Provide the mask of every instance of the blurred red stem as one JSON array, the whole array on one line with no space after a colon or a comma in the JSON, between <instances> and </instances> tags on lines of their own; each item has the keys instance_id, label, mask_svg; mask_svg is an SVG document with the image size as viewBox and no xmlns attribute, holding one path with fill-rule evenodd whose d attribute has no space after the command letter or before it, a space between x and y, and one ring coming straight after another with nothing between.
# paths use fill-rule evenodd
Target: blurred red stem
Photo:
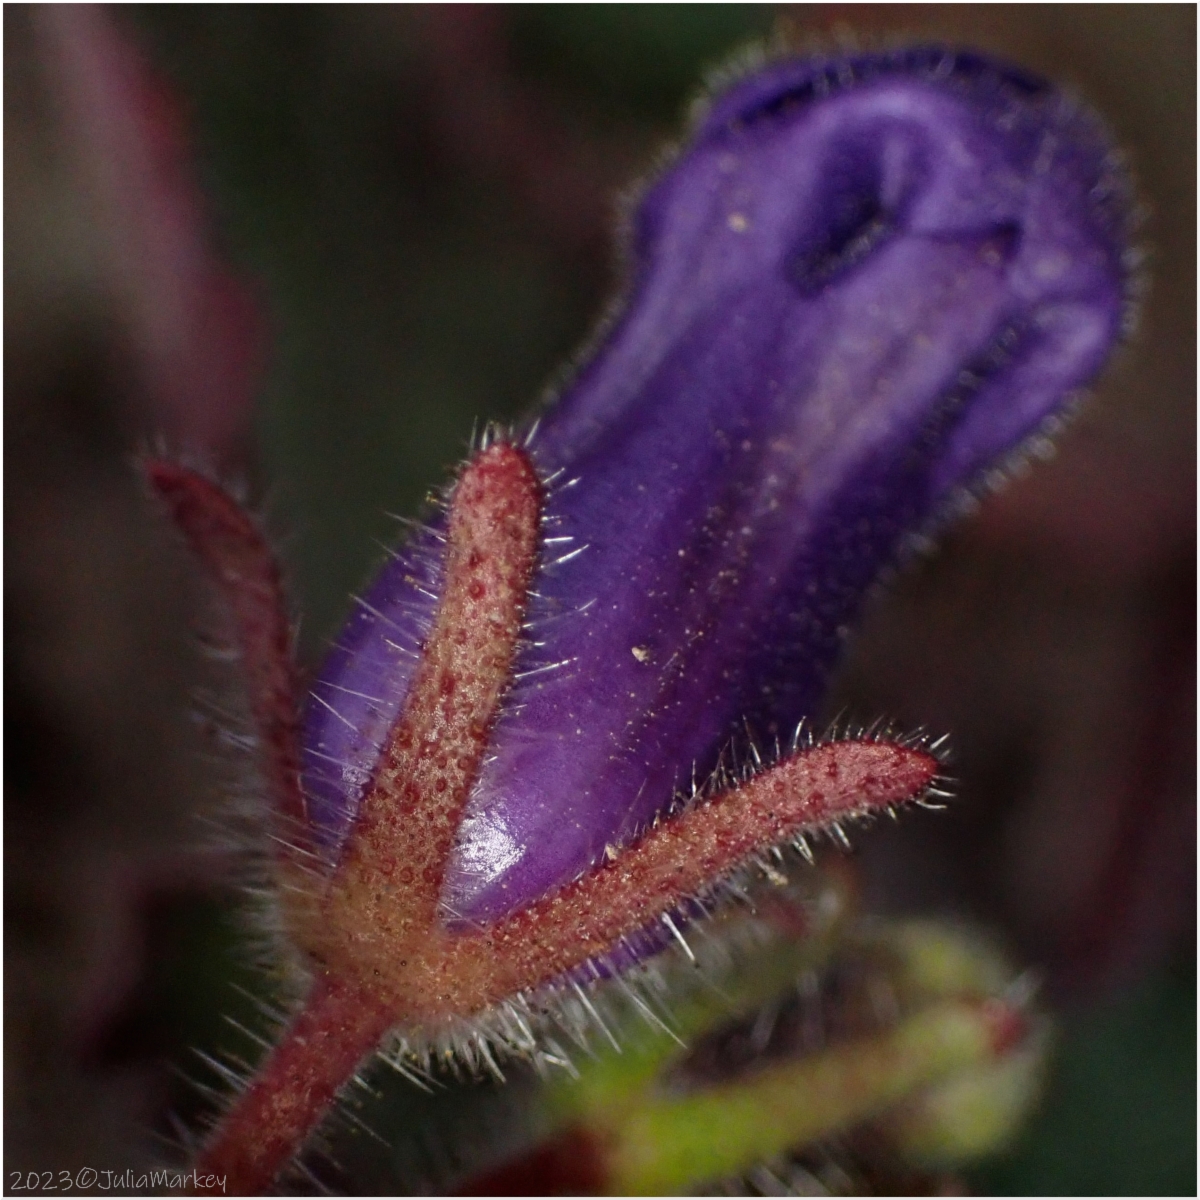
<instances>
[{"instance_id":1,"label":"blurred red stem","mask_svg":"<svg viewBox=\"0 0 1200 1200\"><path fill-rule=\"evenodd\" d=\"M277 832L286 844L304 853L309 847L306 807L300 785L297 740L296 681L291 650L291 633L278 563L250 516L220 487L189 468L161 459L146 459L142 465L148 483L167 506L174 521L220 591L232 621L254 725L261 743L261 756L274 811L283 823Z\"/></svg>"}]
</instances>

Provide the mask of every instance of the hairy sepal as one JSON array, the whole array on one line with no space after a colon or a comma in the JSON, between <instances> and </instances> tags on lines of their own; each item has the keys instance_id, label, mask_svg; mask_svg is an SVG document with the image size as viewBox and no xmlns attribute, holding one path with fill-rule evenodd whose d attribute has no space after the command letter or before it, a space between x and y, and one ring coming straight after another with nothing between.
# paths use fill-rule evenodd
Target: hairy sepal
<instances>
[{"instance_id":1,"label":"hairy sepal","mask_svg":"<svg viewBox=\"0 0 1200 1200\"><path fill-rule=\"evenodd\" d=\"M546 984L557 975L609 953L625 938L673 913L754 856L807 832L921 798L937 779L942 765L930 751L891 742L841 741L798 752L737 787L713 797L650 829L640 841L549 897L492 926L455 935L447 948L461 987L456 998L460 1013L488 1006L510 994Z\"/></svg>"},{"instance_id":2,"label":"hairy sepal","mask_svg":"<svg viewBox=\"0 0 1200 1200\"><path fill-rule=\"evenodd\" d=\"M300 783L298 744L297 682L289 620L279 565L252 517L226 490L194 469L165 459L146 457L140 465L148 486L163 504L218 591L230 621L250 711L261 749L261 763L273 817L273 833L290 865L307 870L312 857L306 806Z\"/></svg>"},{"instance_id":3,"label":"hairy sepal","mask_svg":"<svg viewBox=\"0 0 1200 1200\"><path fill-rule=\"evenodd\" d=\"M437 956L440 895L446 861L502 699L508 687L528 589L538 550L541 487L529 459L513 446L498 442L474 457L460 477L449 511L443 591L434 623L400 717L392 731L337 868L301 935L311 952L332 971L361 979L395 998L399 1011L408 1012L414 987L438 986L420 965Z\"/></svg>"}]
</instances>

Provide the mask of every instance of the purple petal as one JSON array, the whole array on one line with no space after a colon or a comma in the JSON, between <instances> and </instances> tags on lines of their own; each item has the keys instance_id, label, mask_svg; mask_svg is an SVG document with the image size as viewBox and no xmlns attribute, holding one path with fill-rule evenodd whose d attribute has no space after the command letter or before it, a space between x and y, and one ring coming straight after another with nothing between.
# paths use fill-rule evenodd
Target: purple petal
<instances>
[{"instance_id":1,"label":"purple petal","mask_svg":"<svg viewBox=\"0 0 1200 1200\"><path fill-rule=\"evenodd\" d=\"M493 917L523 906L598 861L607 844L628 840L692 780L706 777L732 738L786 739L800 718L818 713L827 679L868 587L914 536L927 532L985 469L1034 436L1099 368L1120 331L1126 306L1126 197L1108 144L1095 119L1037 80L974 56L924 49L884 57L776 62L717 98L675 164L642 196L631 225L631 284L625 308L589 362L544 419L532 447L549 486L546 546L529 613L530 635L445 881L448 906L469 918ZM351 813L408 683L407 660L435 603L405 580L414 574L434 594L436 568L420 550L385 568L322 675L318 696L307 717L307 784L331 812Z\"/></svg>"}]
</instances>

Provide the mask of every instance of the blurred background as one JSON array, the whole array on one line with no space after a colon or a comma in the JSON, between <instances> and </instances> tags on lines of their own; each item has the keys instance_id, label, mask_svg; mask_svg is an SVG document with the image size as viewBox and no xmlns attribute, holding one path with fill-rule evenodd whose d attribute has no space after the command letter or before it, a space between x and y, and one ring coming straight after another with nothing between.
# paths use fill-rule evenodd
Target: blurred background
<instances>
[{"instance_id":1,"label":"blurred background","mask_svg":"<svg viewBox=\"0 0 1200 1200\"><path fill-rule=\"evenodd\" d=\"M203 819L231 781L219 735L191 716L196 689L237 689L196 651L206 600L188 561L140 491L132 456L160 438L237 480L266 515L289 573L305 665L312 667L398 526L463 455L473 422L526 412L584 339L620 278L612 237L617 197L679 132L703 78L752 41L773 36L824 48L930 38L992 50L1058 80L1104 113L1137 181L1148 282L1139 326L1050 463L1015 481L872 603L832 707L952 733L960 802L856 841L870 907L973 915L1039 971L1064 1030L1045 1109L1018 1145L971 1181L984 1192L1186 1194L1196 1191L1195 812L1195 11L1189 6L145 6L114 11L5 7L5 1171L146 1163L203 1102L182 1075L204 1076L192 1049L226 1045L229 1014L250 1022L260 981L246 961L226 855ZM431 1147L474 1101L405 1096L394 1106ZM421 1185L395 1152L359 1188Z\"/></svg>"}]
</instances>

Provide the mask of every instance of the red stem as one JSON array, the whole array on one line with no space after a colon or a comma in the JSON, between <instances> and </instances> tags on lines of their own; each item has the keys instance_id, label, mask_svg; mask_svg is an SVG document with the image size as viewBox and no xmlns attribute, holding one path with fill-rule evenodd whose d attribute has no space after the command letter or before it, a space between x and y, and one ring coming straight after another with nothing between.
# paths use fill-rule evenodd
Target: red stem
<instances>
[{"instance_id":1,"label":"red stem","mask_svg":"<svg viewBox=\"0 0 1200 1200\"><path fill-rule=\"evenodd\" d=\"M250 1083L214 1131L195 1165L196 1176L215 1175L225 1195L262 1195L300 1149L341 1088L394 1024L394 1013L377 996L332 977L319 978L302 1009Z\"/></svg>"}]
</instances>

